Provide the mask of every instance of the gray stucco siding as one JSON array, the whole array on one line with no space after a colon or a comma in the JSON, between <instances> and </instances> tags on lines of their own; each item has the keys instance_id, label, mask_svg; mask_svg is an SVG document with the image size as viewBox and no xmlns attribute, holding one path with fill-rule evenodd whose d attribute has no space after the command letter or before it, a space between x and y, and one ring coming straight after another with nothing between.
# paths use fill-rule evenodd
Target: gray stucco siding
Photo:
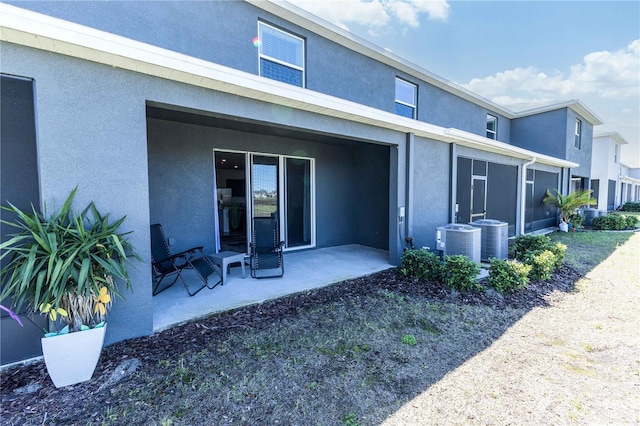
<instances>
[{"instance_id":1,"label":"gray stucco siding","mask_svg":"<svg viewBox=\"0 0 640 426\"><path fill-rule=\"evenodd\" d=\"M577 114L572 110L568 110L566 122L566 159L578 163L579 167L571 169L572 174L584 177L589 177L591 172L593 133L593 126L581 116ZM581 145L579 149L575 147L575 123L578 118L581 122Z\"/></svg>"},{"instance_id":2,"label":"gray stucco siding","mask_svg":"<svg viewBox=\"0 0 640 426\"><path fill-rule=\"evenodd\" d=\"M418 85L418 119L436 125L455 128L486 136L486 109L418 79L402 73L387 65L349 49L243 1L209 1L205 2L157 1L108 2L96 1L74 2L43 1L39 2L9 2L18 6L92 27L253 74L258 74L258 52L251 40L257 35L257 20L270 23L305 39L305 78L306 88L389 112L395 112L395 77L399 76ZM498 117L498 140L509 143L510 139L510 120L499 114L491 113Z\"/></svg>"},{"instance_id":3,"label":"gray stucco siding","mask_svg":"<svg viewBox=\"0 0 640 426\"><path fill-rule=\"evenodd\" d=\"M535 115L527 116L512 120L511 125L511 144L517 146L557 158L566 159L567 141L567 109L560 109Z\"/></svg>"},{"instance_id":4,"label":"gray stucco siding","mask_svg":"<svg viewBox=\"0 0 640 426\"><path fill-rule=\"evenodd\" d=\"M1 72L35 78L35 92L37 144L41 199L51 210L61 205L73 187L79 187L74 206L78 210L93 200L101 212L110 214L113 219L126 215L123 231L133 230L130 240L144 261L135 265L129 270L134 292L122 292L127 301L116 299L109 320L110 324L106 338L107 343L149 334L152 330L152 304L150 286L149 254L148 183L146 152L145 98L143 91L146 85L144 77L126 71L2 42L0 48Z\"/></svg>"},{"instance_id":5,"label":"gray stucco siding","mask_svg":"<svg viewBox=\"0 0 640 426\"><path fill-rule=\"evenodd\" d=\"M416 137L414 151L413 190L413 234L408 236L413 237L415 246L420 247L425 246L435 249L436 239L436 227L449 223L450 183L450 145L442 142Z\"/></svg>"}]
</instances>

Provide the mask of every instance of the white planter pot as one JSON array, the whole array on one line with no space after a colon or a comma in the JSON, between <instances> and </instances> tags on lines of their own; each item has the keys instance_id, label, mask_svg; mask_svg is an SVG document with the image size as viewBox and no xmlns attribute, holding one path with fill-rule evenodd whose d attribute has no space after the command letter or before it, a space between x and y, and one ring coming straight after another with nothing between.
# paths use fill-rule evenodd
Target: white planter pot
<instances>
[{"instance_id":1,"label":"white planter pot","mask_svg":"<svg viewBox=\"0 0 640 426\"><path fill-rule=\"evenodd\" d=\"M45 338L41 338L42 349L47 370L52 381L57 388L76 384L91 379L102 350L106 328L106 323L104 327Z\"/></svg>"},{"instance_id":2,"label":"white planter pot","mask_svg":"<svg viewBox=\"0 0 640 426\"><path fill-rule=\"evenodd\" d=\"M559 230L562 232L568 232L568 224L565 222L561 222L559 225Z\"/></svg>"}]
</instances>

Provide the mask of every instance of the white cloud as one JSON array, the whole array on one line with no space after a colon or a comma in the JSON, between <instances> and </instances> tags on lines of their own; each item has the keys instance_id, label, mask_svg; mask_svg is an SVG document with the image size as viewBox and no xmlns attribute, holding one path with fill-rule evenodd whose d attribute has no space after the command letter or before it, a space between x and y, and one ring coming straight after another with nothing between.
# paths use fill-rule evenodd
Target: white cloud
<instances>
[{"instance_id":1,"label":"white cloud","mask_svg":"<svg viewBox=\"0 0 640 426\"><path fill-rule=\"evenodd\" d=\"M526 99L549 99L562 100L588 94L597 95L603 98L620 98L637 97L640 93L640 40L635 40L627 48L612 52L605 51L591 53L585 56L582 63L574 65L570 68L570 72L566 75L558 71L548 74L532 66L525 68L517 68L497 73L493 76L473 79L463 86L479 94L492 99L507 96Z\"/></svg>"},{"instance_id":2,"label":"white cloud","mask_svg":"<svg viewBox=\"0 0 640 426\"><path fill-rule=\"evenodd\" d=\"M604 121L604 125L598 127L597 131L617 131L630 142L622 158L640 167L640 82L640 40L635 40L626 47L612 52L608 51L593 52L585 56L582 62L574 65L566 72L557 71L545 72L533 66L508 70L483 78L475 78L462 86L501 105L510 106L519 110L523 106L530 106L534 103L550 103L572 99L580 99Z\"/></svg>"},{"instance_id":3,"label":"white cloud","mask_svg":"<svg viewBox=\"0 0 640 426\"><path fill-rule=\"evenodd\" d=\"M369 31L373 34L377 33L377 29L389 26L395 23L401 25L415 28L419 27L421 15L426 15L428 19L446 21L449 15L450 7L446 0L373 0L369 1L359 0L287 0L290 2L336 25L348 30L349 22L369 27Z\"/></svg>"}]
</instances>

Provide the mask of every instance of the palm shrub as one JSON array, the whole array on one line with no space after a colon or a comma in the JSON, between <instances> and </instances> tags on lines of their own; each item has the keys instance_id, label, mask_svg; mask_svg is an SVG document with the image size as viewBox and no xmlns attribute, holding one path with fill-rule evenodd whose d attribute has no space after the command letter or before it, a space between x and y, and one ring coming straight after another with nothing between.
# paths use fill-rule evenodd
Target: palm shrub
<instances>
[{"instance_id":1,"label":"palm shrub","mask_svg":"<svg viewBox=\"0 0 640 426\"><path fill-rule=\"evenodd\" d=\"M561 215L561 220L570 223L571 214L576 212L577 209L583 207L597 204L596 200L591 196L592 190L579 190L566 195L562 195L558 191L554 189L552 194L551 190L547 189L546 196L542 201L546 204L557 207Z\"/></svg>"},{"instance_id":2,"label":"palm shrub","mask_svg":"<svg viewBox=\"0 0 640 426\"><path fill-rule=\"evenodd\" d=\"M494 288L501 293L512 293L519 289L526 287L529 281L529 276L532 266L520 262L516 260L505 260L493 258L490 261L490 265L488 281L488 285Z\"/></svg>"},{"instance_id":3,"label":"palm shrub","mask_svg":"<svg viewBox=\"0 0 640 426\"><path fill-rule=\"evenodd\" d=\"M444 275L444 267L439 256L424 249L411 249L404 252L401 259L401 273L406 276L410 276L421 279L436 280L441 280Z\"/></svg>"},{"instance_id":4,"label":"palm shrub","mask_svg":"<svg viewBox=\"0 0 640 426\"><path fill-rule=\"evenodd\" d=\"M458 290L481 290L483 287L478 282L478 275L480 271L480 265L474 262L466 256L462 255L445 256L445 284L449 287Z\"/></svg>"},{"instance_id":5,"label":"palm shrub","mask_svg":"<svg viewBox=\"0 0 640 426\"><path fill-rule=\"evenodd\" d=\"M60 315L71 329L76 331L103 321L111 303L111 295L121 296L116 280L122 280L128 290L132 288L128 273L128 256L140 259L126 237L128 233L119 233L118 230L126 217L111 222L108 214L103 216L92 202L79 213L71 211L71 204L78 188L75 188L58 211L48 215L45 208L41 215L32 205L31 212L23 211L11 204L1 208L15 214L15 221L2 221L18 231L0 245L0 260L9 259L8 263L1 269L0 274L3 278L0 301L10 298L18 311L25 305L29 313L40 312L46 314L54 321Z\"/></svg>"}]
</instances>

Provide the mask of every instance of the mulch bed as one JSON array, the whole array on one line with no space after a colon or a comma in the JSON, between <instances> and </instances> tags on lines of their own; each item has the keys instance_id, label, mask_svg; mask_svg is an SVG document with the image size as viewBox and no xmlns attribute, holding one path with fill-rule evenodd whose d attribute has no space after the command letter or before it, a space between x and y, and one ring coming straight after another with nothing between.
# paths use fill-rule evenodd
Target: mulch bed
<instances>
[{"instance_id":1,"label":"mulch bed","mask_svg":"<svg viewBox=\"0 0 640 426\"><path fill-rule=\"evenodd\" d=\"M206 319L192 322L146 337L124 341L105 348L98 366L91 381L57 390L49 379L42 361L1 371L0 392L2 403L0 414L5 419L17 413L38 413L41 419L46 418L46 413L54 413L62 409L73 410L75 401L99 397L108 399L111 386L126 378L137 367L129 362L135 359L152 369L165 354L174 352L174 346L182 347L186 344L194 346L204 345L214 331L226 332L232 328L267 328L271 323L295 316L302 309L328 303L357 299L373 290L383 291L387 290L403 295L420 297L449 303L483 305L490 306L496 309L515 308L526 310L548 306L572 291L581 274L565 264L548 281L531 281L528 287L513 294L501 295L494 291L478 292L453 291L440 283L422 281L403 276L397 268L313 290L211 316Z\"/></svg>"}]
</instances>

